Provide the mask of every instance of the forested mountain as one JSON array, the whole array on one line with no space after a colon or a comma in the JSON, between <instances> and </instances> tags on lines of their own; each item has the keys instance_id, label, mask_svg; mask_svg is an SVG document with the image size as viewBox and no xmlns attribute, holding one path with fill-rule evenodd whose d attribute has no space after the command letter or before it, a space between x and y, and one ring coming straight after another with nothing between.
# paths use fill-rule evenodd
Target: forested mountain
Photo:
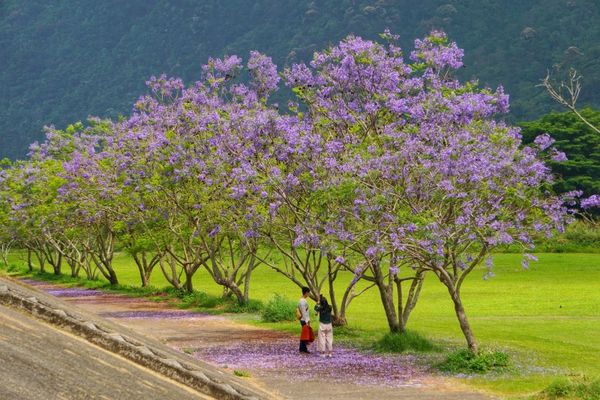
<instances>
[{"instance_id":1,"label":"forested mountain","mask_svg":"<svg viewBox=\"0 0 600 400\"><path fill-rule=\"evenodd\" d=\"M60 127L88 116L113 117L128 113L134 100L145 91L144 82L149 76L164 73L182 77L187 83L199 78L200 67L208 57L234 53L244 56L253 48L267 53L281 66L297 61L310 59L314 51L335 42L350 33L373 39L387 27L401 35L401 43L406 50L411 49L413 40L434 28L441 28L466 51L463 79L478 78L483 85L495 86L502 83L511 96L513 120L534 119L556 107L537 85L551 67L576 66L584 76L584 90L580 102L596 106L600 105L600 49L600 3L596 0L354 0L204 0L200 1L188 0L0 0L0 156L23 157L29 143L42 137L42 125L53 124Z\"/></svg>"}]
</instances>

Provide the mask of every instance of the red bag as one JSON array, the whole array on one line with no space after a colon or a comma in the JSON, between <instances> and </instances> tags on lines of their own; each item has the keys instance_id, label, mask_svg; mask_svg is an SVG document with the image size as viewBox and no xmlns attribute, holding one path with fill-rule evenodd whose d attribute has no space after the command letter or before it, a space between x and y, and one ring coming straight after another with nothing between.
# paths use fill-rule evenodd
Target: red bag
<instances>
[{"instance_id":1,"label":"red bag","mask_svg":"<svg viewBox=\"0 0 600 400\"><path fill-rule=\"evenodd\" d=\"M311 343L315 340L315 337L313 329L307 324L304 324L302 328L300 339L301 341L305 341Z\"/></svg>"}]
</instances>

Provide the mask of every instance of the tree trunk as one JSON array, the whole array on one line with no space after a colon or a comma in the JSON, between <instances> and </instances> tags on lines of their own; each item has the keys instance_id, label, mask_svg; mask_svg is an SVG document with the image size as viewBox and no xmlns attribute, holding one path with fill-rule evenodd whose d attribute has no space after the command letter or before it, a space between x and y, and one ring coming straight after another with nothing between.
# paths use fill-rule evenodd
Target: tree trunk
<instances>
[{"instance_id":1,"label":"tree trunk","mask_svg":"<svg viewBox=\"0 0 600 400\"><path fill-rule=\"evenodd\" d=\"M77 251L72 248L70 250L66 252L65 257L66 262L70 269L70 276L73 277L77 277L80 267L80 260L81 256L80 255Z\"/></svg>"},{"instance_id":2,"label":"tree trunk","mask_svg":"<svg viewBox=\"0 0 600 400\"><path fill-rule=\"evenodd\" d=\"M56 261L53 264L54 275L59 275L61 274L62 258L62 254L60 253L58 253Z\"/></svg>"},{"instance_id":3,"label":"tree trunk","mask_svg":"<svg viewBox=\"0 0 600 400\"><path fill-rule=\"evenodd\" d=\"M102 259L103 258L98 259L95 254L91 254L92 259L94 263L103 276L108 280L109 284L113 286L118 284L118 279L116 273L112 267L111 263L109 261Z\"/></svg>"},{"instance_id":4,"label":"tree trunk","mask_svg":"<svg viewBox=\"0 0 600 400\"><path fill-rule=\"evenodd\" d=\"M398 320L393 302L393 298L391 300L388 288L382 288L378 286L382 302L388 323L389 328L391 332L404 332L403 327L401 327Z\"/></svg>"},{"instance_id":5,"label":"tree trunk","mask_svg":"<svg viewBox=\"0 0 600 400\"><path fill-rule=\"evenodd\" d=\"M349 298L353 289L354 285L347 287L342 298L341 303L341 307L339 308L339 312L335 311L334 319L333 324L335 326L343 326L347 325L346 310L349 303Z\"/></svg>"},{"instance_id":6,"label":"tree trunk","mask_svg":"<svg viewBox=\"0 0 600 400\"><path fill-rule=\"evenodd\" d=\"M2 243L1 248L1 250L2 260L6 267L10 266L9 265L8 256L12 246L13 240L10 241L5 243Z\"/></svg>"},{"instance_id":7,"label":"tree trunk","mask_svg":"<svg viewBox=\"0 0 600 400\"><path fill-rule=\"evenodd\" d=\"M185 288L188 293L192 293L194 289L193 288L193 283L192 278L194 274L196 269L189 266L184 266L185 276L186 274Z\"/></svg>"},{"instance_id":8,"label":"tree trunk","mask_svg":"<svg viewBox=\"0 0 600 400\"><path fill-rule=\"evenodd\" d=\"M401 325L401 331L405 332L409 317L419 298L421 289L424 281L425 271L419 271L412 280L408 295L407 296L403 306L400 302L402 301L402 281L395 277L397 283L399 304L399 317Z\"/></svg>"},{"instance_id":9,"label":"tree trunk","mask_svg":"<svg viewBox=\"0 0 600 400\"><path fill-rule=\"evenodd\" d=\"M105 233L106 237L99 235L98 242L99 252L99 256L102 264L108 273L107 277L111 285L119 285L118 279L116 273L113 268L112 263L114 252L114 239L115 241L114 233L108 228Z\"/></svg>"},{"instance_id":10,"label":"tree trunk","mask_svg":"<svg viewBox=\"0 0 600 400\"><path fill-rule=\"evenodd\" d=\"M138 255L138 253L133 253L132 256L137 266L140 277L141 283L141 287L145 288L148 286L150 274L152 270L153 266L149 266L144 251L142 254L141 259Z\"/></svg>"},{"instance_id":11,"label":"tree trunk","mask_svg":"<svg viewBox=\"0 0 600 400\"><path fill-rule=\"evenodd\" d=\"M71 272L70 276L74 278L78 277L81 266L81 263L74 258L72 258L66 262L69 264L71 271Z\"/></svg>"},{"instance_id":12,"label":"tree trunk","mask_svg":"<svg viewBox=\"0 0 600 400\"><path fill-rule=\"evenodd\" d=\"M83 256L82 263L81 265L84 270L86 274L86 278L90 280L95 280L97 277L98 268L94 266L92 264L92 258L90 254L88 254Z\"/></svg>"},{"instance_id":13,"label":"tree trunk","mask_svg":"<svg viewBox=\"0 0 600 400\"><path fill-rule=\"evenodd\" d=\"M147 274L146 274L144 270L141 270L140 272L141 286L142 288L146 288L148 285L149 278Z\"/></svg>"},{"instance_id":14,"label":"tree trunk","mask_svg":"<svg viewBox=\"0 0 600 400\"><path fill-rule=\"evenodd\" d=\"M386 284L379 265L376 265L372 268L374 273L375 283L378 288L388 323L390 332L404 332L399 323L394 304L393 291L393 286Z\"/></svg>"},{"instance_id":15,"label":"tree trunk","mask_svg":"<svg viewBox=\"0 0 600 400\"><path fill-rule=\"evenodd\" d=\"M338 317L338 315L334 315L332 323L332 325L338 327L342 326L346 326L348 324L347 320L345 316L340 314Z\"/></svg>"},{"instance_id":16,"label":"tree trunk","mask_svg":"<svg viewBox=\"0 0 600 400\"><path fill-rule=\"evenodd\" d=\"M117 285L119 284L118 279L116 273L112 267L111 267L109 268L108 269L108 278L110 285Z\"/></svg>"},{"instance_id":17,"label":"tree trunk","mask_svg":"<svg viewBox=\"0 0 600 400\"><path fill-rule=\"evenodd\" d=\"M247 304L249 300L250 281L252 270L248 269L246 272L244 280L244 285L243 300L244 304Z\"/></svg>"},{"instance_id":18,"label":"tree trunk","mask_svg":"<svg viewBox=\"0 0 600 400\"><path fill-rule=\"evenodd\" d=\"M235 283L233 283L227 288L231 291L230 292L234 294L237 300L238 304L243 305L247 304L247 302L244 297L244 294L240 289Z\"/></svg>"},{"instance_id":19,"label":"tree trunk","mask_svg":"<svg viewBox=\"0 0 600 400\"><path fill-rule=\"evenodd\" d=\"M243 304L247 304L249 300L249 296L250 284L251 275L256 265L256 259L254 255L253 255L246 270L244 278L244 287L243 300Z\"/></svg>"},{"instance_id":20,"label":"tree trunk","mask_svg":"<svg viewBox=\"0 0 600 400\"><path fill-rule=\"evenodd\" d=\"M37 251L34 251L35 254L37 259L38 259L40 270L40 272L44 273L45 271L45 256L41 253Z\"/></svg>"},{"instance_id":21,"label":"tree trunk","mask_svg":"<svg viewBox=\"0 0 600 400\"><path fill-rule=\"evenodd\" d=\"M447 288L454 304L455 312L457 317L459 321L460 326L464 336L467 342L468 349L471 353L476 354L478 353L478 346L474 335L470 327L460 296L459 290L454 288L454 284L451 282L447 282L440 278Z\"/></svg>"},{"instance_id":22,"label":"tree trunk","mask_svg":"<svg viewBox=\"0 0 600 400\"><path fill-rule=\"evenodd\" d=\"M328 272L328 287L330 304L332 308L332 312L333 316L332 325L338 327L347 325L347 320L345 315L346 307L345 308L348 291L348 289L342 299L342 307L340 308L338 307L334 284L335 280L337 277L337 270L333 270L332 266L333 264L332 257L328 256L327 260Z\"/></svg>"},{"instance_id":23,"label":"tree trunk","mask_svg":"<svg viewBox=\"0 0 600 400\"><path fill-rule=\"evenodd\" d=\"M32 251L33 250L29 249L27 251L27 260L29 272L31 272L33 271L32 256Z\"/></svg>"},{"instance_id":24,"label":"tree trunk","mask_svg":"<svg viewBox=\"0 0 600 400\"><path fill-rule=\"evenodd\" d=\"M398 302L397 308L399 328L399 332L406 332L406 320L403 318L404 316L403 300L402 281L395 279L396 284L397 294L397 304Z\"/></svg>"},{"instance_id":25,"label":"tree trunk","mask_svg":"<svg viewBox=\"0 0 600 400\"><path fill-rule=\"evenodd\" d=\"M180 275L177 272L176 264L174 259L172 255L168 254L163 258L159 259L158 263L165 278L174 288L178 290L181 289ZM168 262L169 272L165 267L164 262Z\"/></svg>"}]
</instances>

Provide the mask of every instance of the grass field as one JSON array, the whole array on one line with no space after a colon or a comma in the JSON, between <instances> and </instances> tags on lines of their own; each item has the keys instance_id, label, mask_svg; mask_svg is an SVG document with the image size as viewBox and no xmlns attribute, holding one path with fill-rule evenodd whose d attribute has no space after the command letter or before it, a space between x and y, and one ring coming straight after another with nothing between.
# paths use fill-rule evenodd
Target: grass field
<instances>
[{"instance_id":1,"label":"grass field","mask_svg":"<svg viewBox=\"0 0 600 400\"><path fill-rule=\"evenodd\" d=\"M467 313L476 336L482 348L500 349L510 354L517 367L515 371L499 375L464 378L471 385L511 396L521 396L541 390L557 377L584 375L590 377L600 377L600 254L549 254L538 254L539 262L532 263L529 270L522 270L520 256L515 254L496 254L494 260L496 277L485 282L482 278L485 269L475 270L465 284L462 293ZM454 314L452 304L444 287L431 275L425 282L421 298L409 322L409 329L416 331L445 347L464 346L464 341ZM349 325L363 337L377 339L387 331L387 325L377 292L373 289L353 302L348 312ZM276 292L294 300L299 297L299 289L281 276L266 268L257 268L251 283L251 298L265 301ZM115 259L115 267L122 284L138 285L137 271L125 254L118 254ZM221 295L222 289L213 283L205 272L201 271L196 275L195 289L214 295ZM168 285L157 269L151 280L152 286L161 287ZM296 329L295 324L268 324L280 329ZM346 275L341 281L352 278Z\"/></svg>"}]
</instances>

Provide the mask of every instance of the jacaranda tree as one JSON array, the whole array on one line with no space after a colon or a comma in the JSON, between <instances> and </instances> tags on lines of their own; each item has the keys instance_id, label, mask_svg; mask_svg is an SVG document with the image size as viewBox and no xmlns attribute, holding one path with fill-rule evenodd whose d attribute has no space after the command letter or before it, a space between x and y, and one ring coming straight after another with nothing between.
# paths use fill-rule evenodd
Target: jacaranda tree
<instances>
[{"instance_id":1,"label":"jacaranda tree","mask_svg":"<svg viewBox=\"0 0 600 400\"><path fill-rule=\"evenodd\" d=\"M328 143L329 191L339 194L331 197L339 204L337 238L359 261L353 269L356 275L377 285L391 331L404 331L409 313L415 304L425 273L433 273L447 289L470 350L477 353L477 345L462 303L461 288L466 277L494 249L502 245L518 243L525 249L531 248L531 232L562 227L566 213L561 200L547 193L553 178L533 147L522 147L519 131L495 120L494 116L508 111L508 98L499 87L495 92L479 88L473 83L462 84L453 77L452 71L462 66L462 51L441 32L434 32L423 40L417 40L409 64L405 62L401 50L392 43L386 46L351 36L337 46L315 56L310 66L296 64L287 73L287 80L303 102L314 127ZM396 38L387 32L384 37L392 42ZM408 291L402 289L403 282L411 283Z\"/></svg>"}]
</instances>

